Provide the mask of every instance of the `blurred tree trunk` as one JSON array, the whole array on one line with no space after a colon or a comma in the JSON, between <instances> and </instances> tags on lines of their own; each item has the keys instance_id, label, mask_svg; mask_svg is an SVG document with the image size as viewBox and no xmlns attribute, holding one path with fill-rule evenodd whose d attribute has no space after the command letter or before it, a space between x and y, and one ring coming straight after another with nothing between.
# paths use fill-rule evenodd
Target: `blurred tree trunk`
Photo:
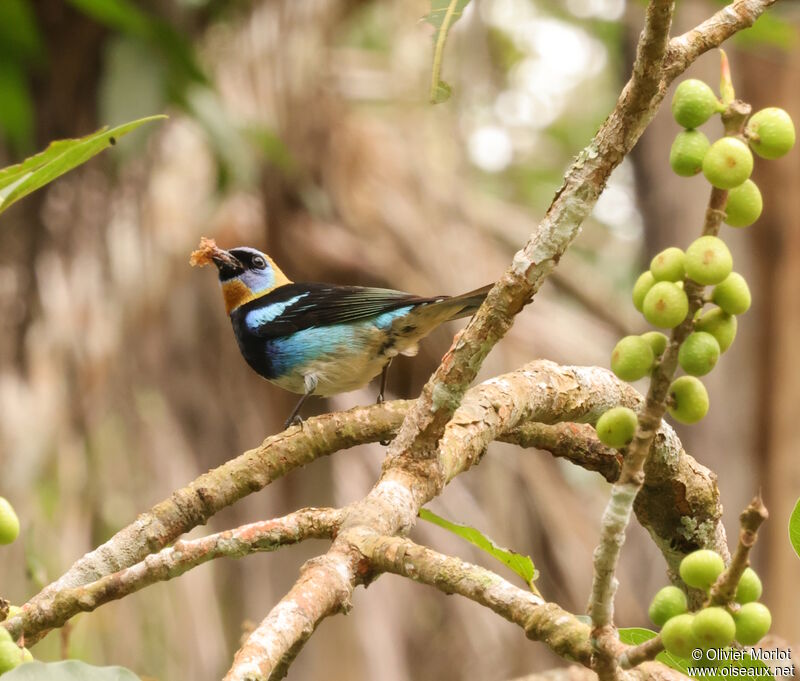
<instances>
[{"instance_id":1,"label":"blurred tree trunk","mask_svg":"<svg viewBox=\"0 0 800 681\"><path fill-rule=\"evenodd\" d=\"M36 14L36 19L47 53L44 57L48 67L34 73L31 79L31 96L36 118L34 125L36 150L43 148L53 140L85 134L96 128L96 93L100 72L100 56L104 30L96 23L60 0L41 0L31 4ZM24 365L24 347L26 333L33 318L37 295L35 264L47 241L53 239L43 220L42 211L48 192L40 190L9 210L2 219L3 254L0 262L8 268L9 276L3 280L13 282L15 295L3 296L0 310L3 332L0 336L0 365ZM62 235L67 241L70 235Z\"/></svg>"}]
</instances>

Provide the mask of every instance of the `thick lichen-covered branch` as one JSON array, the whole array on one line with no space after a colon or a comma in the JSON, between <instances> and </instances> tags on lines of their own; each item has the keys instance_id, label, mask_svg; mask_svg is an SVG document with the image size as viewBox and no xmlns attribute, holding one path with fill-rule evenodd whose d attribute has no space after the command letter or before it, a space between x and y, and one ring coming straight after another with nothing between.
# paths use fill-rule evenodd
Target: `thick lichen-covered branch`
<instances>
[{"instance_id":1,"label":"thick lichen-covered branch","mask_svg":"<svg viewBox=\"0 0 800 681\"><path fill-rule=\"evenodd\" d=\"M605 369L586 367L562 367L548 361L536 361L523 368L527 375L517 383L516 372L477 386L469 392L448 431L443 442L449 477L478 461L494 433L501 440L539 448L569 457L575 463L601 472L613 481L619 472L619 453L600 445L591 426L579 422L592 422L611 405L621 403L636 408L642 398L631 386L622 382ZM648 464L644 491L639 495L636 511L642 525L649 531L673 571L684 554L700 546L710 545L722 552L725 546L718 492L713 475L683 451L674 431L665 424L658 435ZM352 443L390 436L399 425L410 402L396 402L309 419L303 428L328 432L335 428ZM76 599L62 599L55 608L52 596L44 597L40 594L26 606L26 612L48 612L47 617L22 615L14 624L30 640L81 611ZM235 459L238 467L227 467L242 490L254 489L261 479L261 466L248 467L251 460L249 453ZM528 400L531 421L521 421L508 431L511 401L503 396L507 386L516 385L514 401ZM285 440L271 440L263 456L286 457ZM315 455L322 456L329 453L320 447ZM284 470L289 470L290 461L287 457ZM297 465L306 459L295 459ZM375 427L382 423L383 431Z\"/></svg>"},{"instance_id":2,"label":"thick lichen-covered branch","mask_svg":"<svg viewBox=\"0 0 800 681\"><path fill-rule=\"evenodd\" d=\"M85 585L60 589L49 599L30 602L24 606L22 612L3 623L16 639L26 632L33 633L65 624L75 614L94 610L105 603L122 598L157 582L173 579L202 564L220 557L239 558L255 552L267 552L312 538L325 539L335 536L343 516L341 509L307 508L277 519L257 522L190 541L178 541L171 547L146 557L143 561Z\"/></svg>"},{"instance_id":3,"label":"thick lichen-covered branch","mask_svg":"<svg viewBox=\"0 0 800 681\"><path fill-rule=\"evenodd\" d=\"M438 448L436 460L402 457L389 460L378 483L367 497L346 509L347 517L328 555L307 564L298 582L257 628L237 655L227 679L278 679L285 675L289 665L323 617L347 608L353 588L372 577L357 548L365 538L404 532L414 523L419 508L440 492L448 481L479 461L489 443L501 433L531 421L550 423L563 419L592 422L611 406L622 403L635 406L641 398L635 390L615 377L607 370L594 367L562 367L541 359L511 373L492 379L469 391L447 428ZM670 428L665 426L658 459L672 470L684 466L679 461L686 457ZM714 483L708 477L699 486L708 503L704 516L719 518L720 511ZM667 508L675 509L674 497L668 494L660 504ZM696 473L704 470L694 462ZM668 490L657 486L661 495Z\"/></svg>"}]
</instances>

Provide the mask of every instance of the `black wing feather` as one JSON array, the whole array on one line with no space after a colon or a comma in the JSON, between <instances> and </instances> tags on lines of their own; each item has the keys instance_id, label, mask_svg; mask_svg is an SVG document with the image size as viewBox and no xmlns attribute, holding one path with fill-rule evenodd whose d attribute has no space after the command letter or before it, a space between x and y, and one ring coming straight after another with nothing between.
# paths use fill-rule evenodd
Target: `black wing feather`
<instances>
[{"instance_id":1,"label":"black wing feather","mask_svg":"<svg viewBox=\"0 0 800 681\"><path fill-rule=\"evenodd\" d=\"M425 298L394 290L366 287L342 286L320 283L292 283L280 287L238 308L233 314L242 323L249 312L287 301L302 295L300 299L286 308L276 317L250 332L262 338L282 337L308 328L353 322L375 316L410 304L415 305L439 301L445 297Z\"/></svg>"}]
</instances>

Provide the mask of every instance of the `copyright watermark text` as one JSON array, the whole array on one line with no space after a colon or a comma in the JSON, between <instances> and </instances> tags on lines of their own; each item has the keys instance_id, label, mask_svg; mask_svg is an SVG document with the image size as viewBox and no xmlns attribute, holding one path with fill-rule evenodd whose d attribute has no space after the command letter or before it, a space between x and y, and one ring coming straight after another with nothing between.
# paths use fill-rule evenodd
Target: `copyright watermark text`
<instances>
[{"instance_id":1,"label":"copyright watermark text","mask_svg":"<svg viewBox=\"0 0 800 681\"><path fill-rule=\"evenodd\" d=\"M796 676L796 668L791 659L791 649L769 648L761 648L756 647L742 650L728 648L694 649L691 654L692 660L704 663L703 666L691 667L687 669L689 675L696 677L716 677L720 678L743 677L759 677L792 678ZM764 665L753 665L752 661L761 661Z\"/></svg>"}]
</instances>

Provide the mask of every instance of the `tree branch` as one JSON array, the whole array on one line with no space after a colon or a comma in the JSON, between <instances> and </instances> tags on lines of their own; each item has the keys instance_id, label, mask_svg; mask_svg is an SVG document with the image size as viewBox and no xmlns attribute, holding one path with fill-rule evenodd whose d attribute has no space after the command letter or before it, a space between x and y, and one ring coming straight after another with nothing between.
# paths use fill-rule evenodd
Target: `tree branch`
<instances>
[{"instance_id":1,"label":"tree branch","mask_svg":"<svg viewBox=\"0 0 800 681\"><path fill-rule=\"evenodd\" d=\"M61 590L84 585L134 564L171 543L181 535L204 523L215 513L242 498L261 489L280 477L321 457L362 443L379 441L392 434L408 408L408 402L397 401L311 418L305 421L302 428L294 427L267 439L257 448L248 451L203 475L138 517L136 521L118 532L101 546L79 559L64 575L44 589L29 602L34 605L47 600Z\"/></svg>"},{"instance_id":2,"label":"tree branch","mask_svg":"<svg viewBox=\"0 0 800 681\"><path fill-rule=\"evenodd\" d=\"M226 679L278 679L285 675L289 665L323 617L348 608L352 589L372 578L357 547L365 538L404 532L413 525L419 508L439 493L447 482L479 461L489 443L501 433L526 421L554 422L561 418L573 421L594 421L610 407L621 403L635 407L642 398L632 387L619 381L610 371L594 367L562 367L541 359L511 373L494 378L469 391L447 428L439 446L437 460L418 460L408 457L389 460L379 482L366 498L348 507L341 531L327 555L307 563L298 582L257 628L237 655ZM702 474L703 469L695 461L686 471L683 453L673 431L666 424L659 445L661 453L657 460L672 473L680 468L691 475ZM707 479L698 485L697 497L691 482L693 500L706 499L710 504L702 516L719 518L721 511L713 482ZM675 489L654 485L664 500L660 505L674 510ZM678 515L672 531L685 531Z\"/></svg>"},{"instance_id":3,"label":"tree branch","mask_svg":"<svg viewBox=\"0 0 800 681\"><path fill-rule=\"evenodd\" d=\"M459 594L487 607L506 619L520 626L530 639L543 642L552 650L563 657L588 666L591 662L590 628L556 604L545 601L526 590L516 587L492 571L440 553L404 538L380 536L369 536L361 543L360 548L374 569L407 577L417 582L432 586L447 594ZM631 679L660 679L674 681L686 679L682 674L659 663L649 663L630 673ZM569 680L594 678L594 674L579 667L572 667L566 677L559 674L562 670L529 677L532 681L547 681L552 678Z\"/></svg>"},{"instance_id":4,"label":"tree branch","mask_svg":"<svg viewBox=\"0 0 800 681\"><path fill-rule=\"evenodd\" d=\"M753 25L758 17L778 0L737 0L719 11L708 19L689 31L670 40L664 66L662 83L660 88L662 96L671 82L685 71L691 63L706 52L717 47L736 33Z\"/></svg>"},{"instance_id":5,"label":"tree branch","mask_svg":"<svg viewBox=\"0 0 800 681\"><path fill-rule=\"evenodd\" d=\"M515 430L501 436L499 440L527 448L532 447L546 451L558 458L565 458L587 470L598 472L609 482L613 482L619 477L623 456L619 451L605 445L597 438L596 431L590 425L567 422L552 424L546 424L535 422L527 422L519 425Z\"/></svg>"},{"instance_id":6,"label":"tree branch","mask_svg":"<svg viewBox=\"0 0 800 681\"><path fill-rule=\"evenodd\" d=\"M16 640L26 632L35 633L63 625L78 612L89 612L108 602L122 598L156 582L170 580L210 560L221 557L239 558L254 552L268 552L311 538L331 538L335 535L343 517L343 510L326 508L306 508L277 519L257 522L190 541L179 541L172 547L147 557L141 562L85 585L58 590L49 598L32 601L24 606L22 612L4 623Z\"/></svg>"},{"instance_id":7,"label":"tree branch","mask_svg":"<svg viewBox=\"0 0 800 681\"><path fill-rule=\"evenodd\" d=\"M451 475L479 461L493 433L499 433L499 439L527 446L536 446L571 457L576 464L599 469L617 467L618 452L609 453L608 463L603 463L601 447L590 425L574 423L552 423L564 418L574 421L591 421L613 404L621 403L635 408L643 400L636 390L601 368L562 367L546 361L536 361L523 368L531 375L514 388L514 401L503 397L503 389L511 374L480 385L470 391L456 415L442 444ZM664 554L670 568L677 574L677 565L684 554L700 546L710 545L720 552L726 551L718 493L713 475L684 452L673 430L665 424L657 437L646 471L645 487L637 499L637 516ZM321 429L346 435L350 444L391 435L400 424L409 402L393 403L308 419L303 432ZM256 489L261 467L248 468L250 452L229 463L242 462L243 468L229 468L239 489ZM54 620L38 617L35 622L22 613L22 629L27 640L34 640L58 623ZM530 417L547 423L520 421L517 428L505 433L515 400L531 402ZM25 611L52 612L52 596L43 592L30 601ZM267 457L286 456L283 438L270 438ZM78 601L70 601L59 608L59 619L77 614L80 610ZM114 545L121 561L126 555L126 545L118 539L130 533L124 530L105 546ZM320 447L315 455L321 456L330 453ZM380 433L376 423L384 424L386 430ZM134 555L139 544L134 544L130 552ZM375 424L370 419L370 412L376 415ZM186 489L199 485L197 480Z\"/></svg>"},{"instance_id":8,"label":"tree branch","mask_svg":"<svg viewBox=\"0 0 800 681\"><path fill-rule=\"evenodd\" d=\"M719 577L710 590L710 605L724 605L733 601L740 578L749 564L749 554L757 539L758 530L763 522L767 520L769 514L759 494L750 503L740 516L740 533L737 548L730 563L727 568Z\"/></svg>"},{"instance_id":9,"label":"tree branch","mask_svg":"<svg viewBox=\"0 0 800 681\"><path fill-rule=\"evenodd\" d=\"M515 586L492 571L437 552L404 538L381 536L367 536L359 544L359 548L374 569L404 576L418 582L432 586L447 594L459 594L489 608L509 621L521 627L530 639L544 642L552 650L563 657L588 665L591 655L588 626L554 603L549 603L527 590Z\"/></svg>"}]
</instances>

